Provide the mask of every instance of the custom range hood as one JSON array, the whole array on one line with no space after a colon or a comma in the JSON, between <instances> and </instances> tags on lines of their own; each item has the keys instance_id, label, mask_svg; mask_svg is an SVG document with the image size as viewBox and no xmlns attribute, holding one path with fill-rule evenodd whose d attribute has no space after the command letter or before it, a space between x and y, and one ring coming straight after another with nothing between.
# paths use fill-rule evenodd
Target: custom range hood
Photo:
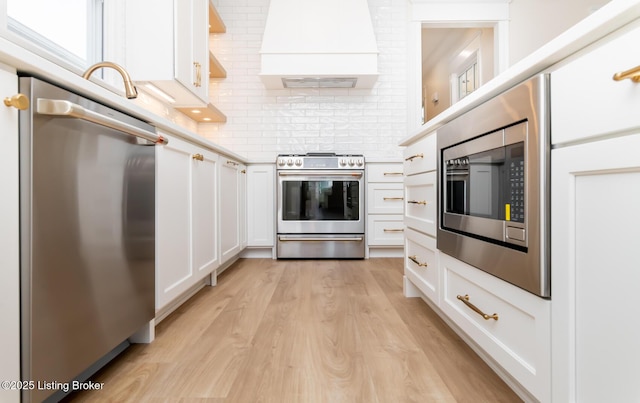
<instances>
[{"instance_id":1,"label":"custom range hood","mask_svg":"<svg viewBox=\"0 0 640 403\"><path fill-rule=\"evenodd\" d=\"M267 88L372 88L378 77L378 52L367 0L271 0L267 17L261 52L261 68L260 77Z\"/></svg>"}]
</instances>

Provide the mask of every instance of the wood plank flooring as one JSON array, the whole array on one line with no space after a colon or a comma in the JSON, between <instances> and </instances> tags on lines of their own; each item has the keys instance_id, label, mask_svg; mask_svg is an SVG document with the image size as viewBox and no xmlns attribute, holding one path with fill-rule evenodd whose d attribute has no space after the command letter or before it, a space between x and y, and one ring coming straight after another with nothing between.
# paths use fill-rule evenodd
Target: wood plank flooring
<instances>
[{"instance_id":1,"label":"wood plank flooring","mask_svg":"<svg viewBox=\"0 0 640 403\"><path fill-rule=\"evenodd\" d=\"M517 402L521 401L423 301L417 298L407 299L402 294L402 259L284 261L267 259L242 259L218 277L218 286L206 287L157 326L155 342L147 345L133 345L93 377L93 381L104 382L104 390L82 392L69 396L64 402L238 403L261 402L329 403L350 402Z\"/></svg>"}]
</instances>

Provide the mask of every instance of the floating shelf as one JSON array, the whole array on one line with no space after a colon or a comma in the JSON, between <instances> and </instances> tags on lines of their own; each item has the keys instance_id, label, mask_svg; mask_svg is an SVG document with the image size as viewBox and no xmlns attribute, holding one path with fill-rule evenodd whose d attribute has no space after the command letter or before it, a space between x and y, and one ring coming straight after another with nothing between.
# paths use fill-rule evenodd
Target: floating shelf
<instances>
[{"instance_id":1,"label":"floating shelf","mask_svg":"<svg viewBox=\"0 0 640 403\"><path fill-rule=\"evenodd\" d=\"M200 123L211 123L215 122L218 123L227 121L226 117L221 111L211 104L210 103L205 106L199 107L176 107L175 109L191 118L192 119Z\"/></svg>"},{"instance_id":2,"label":"floating shelf","mask_svg":"<svg viewBox=\"0 0 640 403\"><path fill-rule=\"evenodd\" d=\"M209 52L209 78L226 78L227 76L226 71L222 65L217 59L212 52Z\"/></svg>"},{"instance_id":3,"label":"floating shelf","mask_svg":"<svg viewBox=\"0 0 640 403\"><path fill-rule=\"evenodd\" d=\"M215 8L215 7L211 1L209 1L209 33L226 33L226 27L220 16Z\"/></svg>"}]
</instances>

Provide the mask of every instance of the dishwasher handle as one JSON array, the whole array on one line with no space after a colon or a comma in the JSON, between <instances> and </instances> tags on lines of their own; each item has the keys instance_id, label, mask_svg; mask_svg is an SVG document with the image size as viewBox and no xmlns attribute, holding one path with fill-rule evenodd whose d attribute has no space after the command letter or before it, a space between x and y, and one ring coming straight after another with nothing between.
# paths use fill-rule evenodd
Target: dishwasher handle
<instances>
[{"instance_id":1,"label":"dishwasher handle","mask_svg":"<svg viewBox=\"0 0 640 403\"><path fill-rule=\"evenodd\" d=\"M69 101L38 98L36 107L37 113L44 115L48 115L77 118L101 125L110 128L150 141L156 144L164 145L168 144L168 139L162 136L137 127L129 124L90 110Z\"/></svg>"}]
</instances>

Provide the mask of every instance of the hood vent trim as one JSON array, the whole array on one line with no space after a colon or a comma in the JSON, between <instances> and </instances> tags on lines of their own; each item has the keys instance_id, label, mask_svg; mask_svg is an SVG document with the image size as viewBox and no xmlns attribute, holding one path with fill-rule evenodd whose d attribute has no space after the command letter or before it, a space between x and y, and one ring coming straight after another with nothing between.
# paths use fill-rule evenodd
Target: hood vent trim
<instances>
[{"instance_id":1,"label":"hood vent trim","mask_svg":"<svg viewBox=\"0 0 640 403\"><path fill-rule=\"evenodd\" d=\"M268 89L295 88L372 88L378 79L378 51L367 0L271 0L269 6L261 50L261 69L259 76ZM355 80L351 86L349 80Z\"/></svg>"}]
</instances>

